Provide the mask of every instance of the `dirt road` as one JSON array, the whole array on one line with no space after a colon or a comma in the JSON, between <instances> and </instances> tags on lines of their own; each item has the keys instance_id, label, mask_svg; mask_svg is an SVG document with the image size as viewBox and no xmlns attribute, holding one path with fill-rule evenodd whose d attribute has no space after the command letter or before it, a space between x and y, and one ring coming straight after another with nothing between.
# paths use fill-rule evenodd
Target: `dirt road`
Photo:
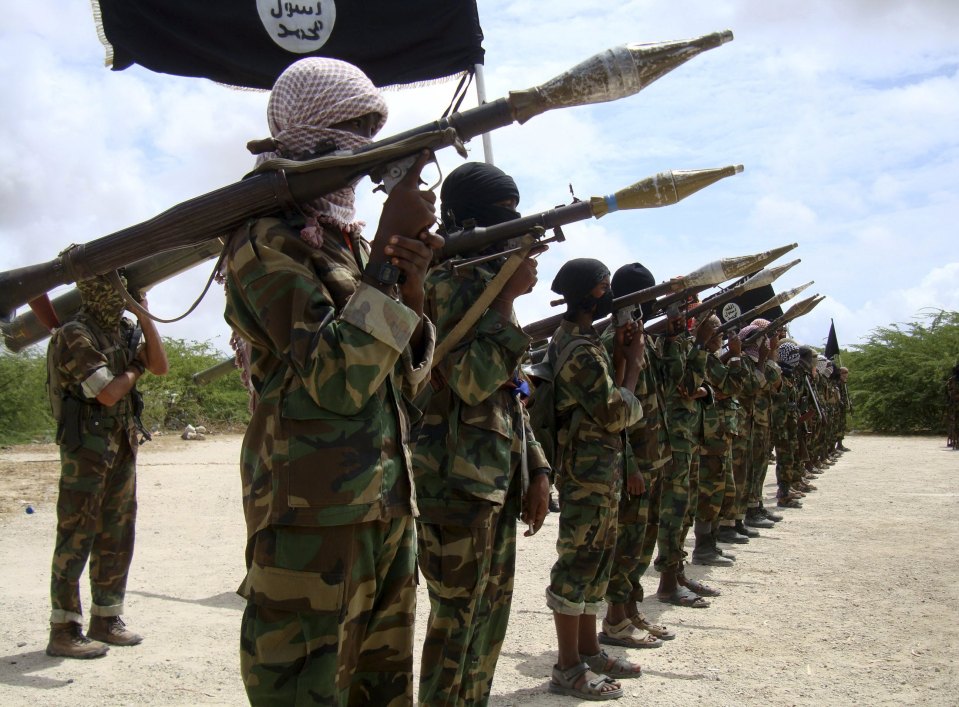
<instances>
[{"instance_id":1,"label":"dirt road","mask_svg":"<svg viewBox=\"0 0 959 707\"><path fill-rule=\"evenodd\" d=\"M681 609L646 600L643 611L676 629L679 638L659 649L626 651L645 668L642 679L624 682L627 696L614 704L956 705L959 696L959 454L946 450L942 439L853 436L845 440L852 450L822 476L801 510L785 511L786 520L747 545L736 546L736 567L690 571L723 591L707 610ZM49 658L43 653L47 638L49 567L55 530L56 448L25 445L0 452L0 705L245 705L238 669L238 630L243 601L233 593L241 578L244 536L237 468L239 436L219 436L191 443L166 436L144 447L140 461L138 538L129 587L126 618L147 640L135 648L114 648L106 658L88 662ZM547 694L547 680L555 655L553 624L542 597L555 551L556 515L534 539L520 539L516 595L510 629L493 688L492 705L574 705L576 701ZM428 602L421 586L416 644L421 643ZM656 577L650 574L644 583L648 594L654 593Z\"/></svg>"}]
</instances>

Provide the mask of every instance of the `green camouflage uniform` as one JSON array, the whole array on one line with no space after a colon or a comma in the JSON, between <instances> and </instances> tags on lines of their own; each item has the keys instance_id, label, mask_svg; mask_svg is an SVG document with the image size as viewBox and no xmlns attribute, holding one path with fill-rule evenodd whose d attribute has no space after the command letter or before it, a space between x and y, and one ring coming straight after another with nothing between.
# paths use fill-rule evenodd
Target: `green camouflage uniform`
<instances>
[{"instance_id":1,"label":"green camouflage uniform","mask_svg":"<svg viewBox=\"0 0 959 707\"><path fill-rule=\"evenodd\" d=\"M651 561L659 526L663 469L672 458L664 415L664 405L661 379L662 339L646 335L644 365L635 393L643 411L643 417L627 430L633 461L643 476L646 492L638 497L625 493L621 495L618 511L616 546L613 565L607 589L606 600L611 603L642 602L643 589L640 581ZM614 328L610 327L602 335L607 352L611 352L615 333Z\"/></svg>"},{"instance_id":2,"label":"green camouflage uniform","mask_svg":"<svg viewBox=\"0 0 959 707\"><path fill-rule=\"evenodd\" d=\"M701 402L682 395L677 384L665 387L665 400L672 459L664 473L657 555L655 566L658 571L680 569L685 555L683 548L683 528L691 498L698 498L699 452L703 437L702 430L703 421ZM704 383L707 354L703 348L693 345L693 340L686 334L671 340L667 339L664 349L664 367L670 371L667 375L668 380L680 380L689 395Z\"/></svg>"},{"instance_id":3,"label":"green camouflage uniform","mask_svg":"<svg viewBox=\"0 0 959 707\"><path fill-rule=\"evenodd\" d=\"M762 490L768 465L771 446L770 419L772 404L772 392L781 375L777 363L767 360L762 367L755 363L754 371L759 384L753 402L753 420L750 450L749 472L747 476L747 507L758 508L762 503Z\"/></svg>"},{"instance_id":4,"label":"green camouflage uniform","mask_svg":"<svg viewBox=\"0 0 959 707\"><path fill-rule=\"evenodd\" d=\"M434 369L434 390L419 431L413 459L414 480L420 515L417 522L419 568L429 588L431 608L422 655L418 700L423 705L486 705L509 617L513 586L516 545L516 520L521 504L518 468L521 449L519 425L525 424L529 470L550 468L507 382L513 378L530 341L515 321L488 308L467 337ZM434 269L427 280L425 312L435 325L440 341L455 327L497 273L490 264L482 264L454 272L449 265Z\"/></svg>"},{"instance_id":5,"label":"green camouflage uniform","mask_svg":"<svg viewBox=\"0 0 959 707\"><path fill-rule=\"evenodd\" d=\"M408 343L419 320L412 310L360 281L367 246L357 235L347 238L327 228L320 250L301 242L296 224L266 217L241 228L228 243L225 319L251 346L251 379L259 398L241 448L241 477L247 529L246 576L238 592L248 600L241 628L241 669L249 700L255 704L353 704L408 705L412 699L412 637L415 559L409 444L410 416L406 401L416 396L426 382L435 339L432 326L424 321L424 360L414 362Z\"/></svg>"},{"instance_id":6,"label":"green camouflage uniform","mask_svg":"<svg viewBox=\"0 0 959 707\"><path fill-rule=\"evenodd\" d=\"M734 396L740 392L747 373L739 357L731 358L726 365L714 354L710 353L707 358L705 377L712 392L713 403L703 407L703 442L700 452L699 481L699 492L696 506L687 513L686 526L692 525L694 519L718 526L722 505L728 488L735 492L732 463L732 442L737 426L739 405Z\"/></svg>"},{"instance_id":7,"label":"green camouflage uniform","mask_svg":"<svg viewBox=\"0 0 959 707\"><path fill-rule=\"evenodd\" d=\"M797 400L797 412L802 421L798 423L799 476L801 477L807 466L813 462L813 452L812 448L815 426L818 419L818 413L810 389L812 382L810 374L797 370L796 374Z\"/></svg>"},{"instance_id":8,"label":"green camouflage uniform","mask_svg":"<svg viewBox=\"0 0 959 707\"><path fill-rule=\"evenodd\" d=\"M747 489L751 458L750 453L753 424L753 408L756 396L764 379L758 375L755 364L750 360L742 358L742 367L746 372L742 381L741 389L736 397L738 404L736 427L732 441L732 458L735 494L731 500L728 496L724 500L720 518L724 524L732 524L745 518L747 503Z\"/></svg>"},{"instance_id":9,"label":"green camouflage uniform","mask_svg":"<svg viewBox=\"0 0 959 707\"><path fill-rule=\"evenodd\" d=\"M606 593L616 540L617 511L626 463L624 432L642 417L642 407L631 391L615 385L611 360L593 327L582 329L572 322L564 321L554 334L549 346L560 352L573 338L585 338L590 340L577 347L555 376L555 405L557 417L557 447L560 459L556 473L561 504L559 537L557 543L558 558L551 571L551 582L546 592L547 604L554 612L566 615L597 614Z\"/></svg>"},{"instance_id":10,"label":"green camouflage uniform","mask_svg":"<svg viewBox=\"0 0 959 707\"><path fill-rule=\"evenodd\" d=\"M53 334L48 347L52 389L61 391L72 399L72 405L64 400L64 414L58 425L57 440L60 445L61 473L57 506L57 532L52 564L50 623L83 622L78 582L89 557L93 616L121 616L134 545L136 510L136 471L137 432L131 392L112 406L105 406L94 400L116 375L121 375L133 358L128 348L133 326L129 319L121 319L117 330L104 331L94 318L81 311L75 319L66 323ZM79 425L72 435L65 430L69 425Z\"/></svg>"},{"instance_id":11,"label":"green camouflage uniform","mask_svg":"<svg viewBox=\"0 0 959 707\"><path fill-rule=\"evenodd\" d=\"M791 484L802 480L798 468L798 436L799 432L798 409L798 392L795 373L783 371L782 385L779 391L773 394L773 404L772 429L774 437L776 454L776 473L778 494L781 498L787 495Z\"/></svg>"}]
</instances>

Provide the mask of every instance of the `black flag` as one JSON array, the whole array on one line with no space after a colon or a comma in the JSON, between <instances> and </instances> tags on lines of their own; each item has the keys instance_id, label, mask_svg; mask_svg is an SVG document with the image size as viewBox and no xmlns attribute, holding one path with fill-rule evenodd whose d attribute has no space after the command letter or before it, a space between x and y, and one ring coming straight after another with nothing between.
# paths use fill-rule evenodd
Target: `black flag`
<instances>
[{"instance_id":1,"label":"black flag","mask_svg":"<svg viewBox=\"0 0 959 707\"><path fill-rule=\"evenodd\" d=\"M270 89L278 75L291 63L308 55L341 59L360 67L377 86L422 82L457 74L483 62L482 34L475 0L316 0L312 2L288 2L284 0L100 0L94 3L94 14L102 39L107 47L107 64L117 71L138 64L153 71L184 76L203 77L229 85Z\"/></svg>"},{"instance_id":2,"label":"black flag","mask_svg":"<svg viewBox=\"0 0 959 707\"><path fill-rule=\"evenodd\" d=\"M824 356L828 359L832 359L835 355L839 354L840 350L833 320L831 319L830 329L828 334L824 352Z\"/></svg>"},{"instance_id":3,"label":"black flag","mask_svg":"<svg viewBox=\"0 0 959 707\"><path fill-rule=\"evenodd\" d=\"M726 304L716 312L723 323L734 319L774 297L776 293L771 285L765 285L746 292ZM775 306L756 316L772 321L784 313L780 306ZM751 320L742 322L742 326L746 326ZM742 281L737 281L733 286L738 285Z\"/></svg>"}]
</instances>

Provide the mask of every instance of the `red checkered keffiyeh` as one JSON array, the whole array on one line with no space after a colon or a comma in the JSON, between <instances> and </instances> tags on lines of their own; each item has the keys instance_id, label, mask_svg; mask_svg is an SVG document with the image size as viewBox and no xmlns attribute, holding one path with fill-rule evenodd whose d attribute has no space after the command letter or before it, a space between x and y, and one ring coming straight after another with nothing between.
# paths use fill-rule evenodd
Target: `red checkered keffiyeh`
<instances>
[{"instance_id":1,"label":"red checkered keffiyeh","mask_svg":"<svg viewBox=\"0 0 959 707\"><path fill-rule=\"evenodd\" d=\"M374 135L384 126L388 113L388 108L379 91L360 69L340 60L310 56L293 63L276 80L268 103L268 121L270 130L277 147L276 151L257 155L257 165L271 158L304 159L312 156L319 144L326 141L334 142L338 150L354 149L369 144L371 140L346 131L330 129L331 125L373 113L379 118L373 131ZM358 229L362 224L355 221L354 190L351 185L299 206L307 217L307 225L301 234L305 241L318 248L322 243L321 223L348 232Z\"/></svg>"},{"instance_id":2,"label":"red checkered keffiyeh","mask_svg":"<svg viewBox=\"0 0 959 707\"><path fill-rule=\"evenodd\" d=\"M770 322L762 318L757 318L739 332L739 337L741 341L754 332L759 329L763 329L769 326ZM759 355L759 347L762 337L759 337L747 347L742 350L747 355L754 361L758 361Z\"/></svg>"}]
</instances>

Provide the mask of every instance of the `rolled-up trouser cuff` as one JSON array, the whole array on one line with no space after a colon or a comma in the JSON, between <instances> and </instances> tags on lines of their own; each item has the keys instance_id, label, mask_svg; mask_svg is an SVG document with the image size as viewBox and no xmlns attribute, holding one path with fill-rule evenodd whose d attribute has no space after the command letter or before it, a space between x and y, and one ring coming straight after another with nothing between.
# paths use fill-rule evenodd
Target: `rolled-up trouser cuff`
<instances>
[{"instance_id":1,"label":"rolled-up trouser cuff","mask_svg":"<svg viewBox=\"0 0 959 707\"><path fill-rule=\"evenodd\" d=\"M597 615L603 607L604 602L572 602L552 592L550 588L546 588L546 594L547 606L556 613L563 615L577 616L584 615Z\"/></svg>"},{"instance_id":2,"label":"rolled-up trouser cuff","mask_svg":"<svg viewBox=\"0 0 959 707\"><path fill-rule=\"evenodd\" d=\"M92 616L109 617L121 616L124 612L124 605L122 603L109 606L100 606L96 604L92 604L90 612Z\"/></svg>"},{"instance_id":3,"label":"rolled-up trouser cuff","mask_svg":"<svg viewBox=\"0 0 959 707\"><path fill-rule=\"evenodd\" d=\"M57 610L55 609L51 611L50 619L50 623L54 624L65 623L74 623L83 624L83 618L81 614L74 612L63 610Z\"/></svg>"}]
</instances>

